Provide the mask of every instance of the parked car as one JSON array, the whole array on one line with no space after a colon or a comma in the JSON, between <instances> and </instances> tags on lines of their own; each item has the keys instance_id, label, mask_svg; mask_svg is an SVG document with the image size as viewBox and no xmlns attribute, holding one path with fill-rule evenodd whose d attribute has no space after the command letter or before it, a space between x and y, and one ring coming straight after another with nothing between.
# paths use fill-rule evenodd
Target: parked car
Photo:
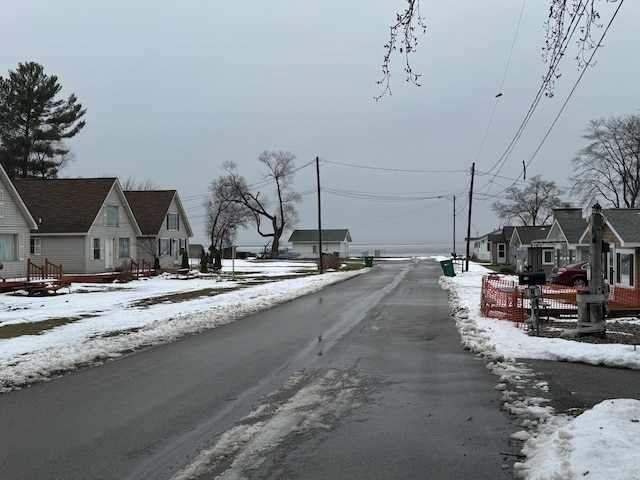
<instances>
[{"instance_id":1,"label":"parked car","mask_svg":"<svg viewBox=\"0 0 640 480\"><path fill-rule=\"evenodd\" d=\"M299 253L291 251L282 251L284 252L279 252L278 257L278 259L283 259L290 260L298 258L300 255Z\"/></svg>"},{"instance_id":2,"label":"parked car","mask_svg":"<svg viewBox=\"0 0 640 480\"><path fill-rule=\"evenodd\" d=\"M574 263L561 267L554 267L549 277L549 282L555 284L577 287L586 287L588 284L588 279L590 275L590 265L588 261L582 261Z\"/></svg>"}]
</instances>

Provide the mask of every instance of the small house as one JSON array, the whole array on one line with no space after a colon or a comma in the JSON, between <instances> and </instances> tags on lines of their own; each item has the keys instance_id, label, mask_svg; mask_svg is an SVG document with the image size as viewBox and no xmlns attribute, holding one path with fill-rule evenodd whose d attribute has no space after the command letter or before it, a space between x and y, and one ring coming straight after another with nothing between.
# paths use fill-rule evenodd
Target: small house
<instances>
[{"instance_id":1,"label":"small house","mask_svg":"<svg viewBox=\"0 0 640 480\"><path fill-rule=\"evenodd\" d=\"M37 178L13 179L16 188L37 225L31 229L30 242L30 259L35 263L43 263L46 258L52 263L62 265L65 274L88 274L112 271L136 258L136 238L142 233L116 178L41 179Z\"/></svg>"},{"instance_id":2,"label":"small house","mask_svg":"<svg viewBox=\"0 0 640 480\"><path fill-rule=\"evenodd\" d=\"M183 253L188 251L189 240L193 234L179 196L176 190L143 190L123 192L140 226L141 233L136 240L138 259L154 263L155 258L159 259L160 268L169 268L180 264Z\"/></svg>"},{"instance_id":3,"label":"small house","mask_svg":"<svg viewBox=\"0 0 640 480\"><path fill-rule=\"evenodd\" d=\"M321 252L324 254L333 254L340 258L347 258L349 255L349 245L352 241L350 233L348 229L322 229L321 234L322 245ZM298 253L304 258L319 258L319 246L318 229L313 230L294 230L289 238L288 242L292 244L292 250Z\"/></svg>"}]
</instances>

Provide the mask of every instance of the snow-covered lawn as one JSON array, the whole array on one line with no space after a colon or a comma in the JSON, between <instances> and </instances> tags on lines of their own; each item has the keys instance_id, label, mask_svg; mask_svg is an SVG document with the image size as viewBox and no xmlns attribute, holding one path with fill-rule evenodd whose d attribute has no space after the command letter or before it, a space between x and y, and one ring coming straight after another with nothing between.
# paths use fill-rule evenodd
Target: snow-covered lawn
<instances>
[{"instance_id":1,"label":"snow-covered lawn","mask_svg":"<svg viewBox=\"0 0 640 480\"><path fill-rule=\"evenodd\" d=\"M68 290L42 298L23 295L0 295L0 392L6 392L23 385L49 378L55 373L106 360L145 346L157 344L233 321L243 316L278 304L368 271L332 272L322 275L303 275L304 270L313 271L316 265L309 262L258 262L235 260L236 282L230 279L231 263L225 264L222 282L215 277L197 277L182 281L170 275L120 284L90 285L75 284ZM515 358L585 361L598 364L640 369L640 352L628 345L582 343L556 338L531 337L509 322L480 317L479 308L481 277L488 272L483 267L471 263L469 272L452 277L441 277L441 286L448 291L453 314L463 346L485 359L487 367L497 375L497 388L502 391L505 409L522 417L522 428L513 438L525 441L523 451L527 458L516 465L518 472L527 479L640 479L637 461L640 456L640 401L633 399L608 399L575 418L556 414L545 402L543 396L546 386L538 383L541 395L522 398L521 393L509 390L531 374L514 362ZM16 335L9 331L28 326L36 327L33 333ZM265 277L281 277L278 281L265 282Z\"/></svg>"},{"instance_id":2,"label":"snow-covered lawn","mask_svg":"<svg viewBox=\"0 0 640 480\"><path fill-rule=\"evenodd\" d=\"M231 279L231 261L224 265L221 281L215 276L201 276L185 279L169 274L125 283L103 284L72 284L71 288L62 290L58 294L41 297L30 297L25 294L0 294L0 393L27 384L47 379L55 372L66 371L113 358L136 349L160 343L228 323L248 314L282 303L367 271L329 272L323 275L311 274L317 269L313 262L256 262L236 260L234 265L235 281ZM15 331L24 332L24 327L32 327L34 333L16 335Z\"/></svg>"}]
</instances>

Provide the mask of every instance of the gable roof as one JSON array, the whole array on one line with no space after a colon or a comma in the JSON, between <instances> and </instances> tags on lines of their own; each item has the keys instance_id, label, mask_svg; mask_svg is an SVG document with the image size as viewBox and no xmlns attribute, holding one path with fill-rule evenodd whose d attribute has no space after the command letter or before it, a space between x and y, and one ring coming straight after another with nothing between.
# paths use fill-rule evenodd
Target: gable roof
<instances>
[{"instance_id":1,"label":"gable roof","mask_svg":"<svg viewBox=\"0 0 640 480\"><path fill-rule=\"evenodd\" d=\"M514 227L513 233L512 235L518 237L522 245L529 245L535 240L545 240L550 229L550 226L546 226L520 226Z\"/></svg>"},{"instance_id":2,"label":"gable roof","mask_svg":"<svg viewBox=\"0 0 640 480\"><path fill-rule=\"evenodd\" d=\"M602 212L606 223L615 235L620 239L622 246L634 246L640 244L640 209L603 209Z\"/></svg>"},{"instance_id":3,"label":"gable roof","mask_svg":"<svg viewBox=\"0 0 640 480\"><path fill-rule=\"evenodd\" d=\"M125 191L124 193L129 204L138 222L143 235L148 236L153 236L159 233L164 223L168 211L171 204L174 199L178 208L181 218L182 223L189 237L193 236L191 228L176 190L143 190L139 191Z\"/></svg>"},{"instance_id":4,"label":"gable roof","mask_svg":"<svg viewBox=\"0 0 640 480\"><path fill-rule=\"evenodd\" d=\"M348 229L322 229L322 238L323 242L351 242L352 240L350 233ZM318 229L312 230L294 230L289 238L288 242L305 243L318 242Z\"/></svg>"},{"instance_id":5,"label":"gable roof","mask_svg":"<svg viewBox=\"0 0 640 480\"><path fill-rule=\"evenodd\" d=\"M565 238L568 244L574 244L580 243L582 237L588 227L588 223L586 219L580 218L556 218L555 223L561 231Z\"/></svg>"},{"instance_id":6,"label":"gable roof","mask_svg":"<svg viewBox=\"0 0 640 480\"><path fill-rule=\"evenodd\" d=\"M64 179L48 179L29 178L25 179L14 179L15 186L30 212L38 224L38 233L84 233L89 231L109 194L115 188L133 222L134 229L138 230L138 226L116 178L86 178Z\"/></svg>"},{"instance_id":7,"label":"gable roof","mask_svg":"<svg viewBox=\"0 0 640 480\"><path fill-rule=\"evenodd\" d=\"M37 229L38 227L37 223L26 205L23 199L15 187L15 185L9 177L4 169L0 163L0 179L7 189L9 194L13 197L15 202L17 206L27 223L30 229Z\"/></svg>"},{"instance_id":8,"label":"gable roof","mask_svg":"<svg viewBox=\"0 0 640 480\"><path fill-rule=\"evenodd\" d=\"M514 227L512 226L505 226L500 229L490 233L488 236L488 240L493 243L505 243L509 242L512 236Z\"/></svg>"}]
</instances>

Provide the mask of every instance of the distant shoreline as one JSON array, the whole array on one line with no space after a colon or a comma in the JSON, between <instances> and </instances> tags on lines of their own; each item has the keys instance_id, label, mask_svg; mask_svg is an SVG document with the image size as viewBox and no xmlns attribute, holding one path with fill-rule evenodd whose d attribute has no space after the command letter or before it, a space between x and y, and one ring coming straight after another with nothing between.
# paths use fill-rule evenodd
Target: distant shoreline
<instances>
[{"instance_id":1,"label":"distant shoreline","mask_svg":"<svg viewBox=\"0 0 640 480\"><path fill-rule=\"evenodd\" d=\"M349 247L349 256L356 256L395 257L412 257L441 255L450 256L452 249L451 245L448 247L441 244L408 244L404 245L400 244L351 244ZM263 250L263 246L252 244L243 245L241 244L237 246L237 250L254 253L259 253ZM287 244L283 249L292 249ZM462 253L461 246L458 249L458 253Z\"/></svg>"}]
</instances>

